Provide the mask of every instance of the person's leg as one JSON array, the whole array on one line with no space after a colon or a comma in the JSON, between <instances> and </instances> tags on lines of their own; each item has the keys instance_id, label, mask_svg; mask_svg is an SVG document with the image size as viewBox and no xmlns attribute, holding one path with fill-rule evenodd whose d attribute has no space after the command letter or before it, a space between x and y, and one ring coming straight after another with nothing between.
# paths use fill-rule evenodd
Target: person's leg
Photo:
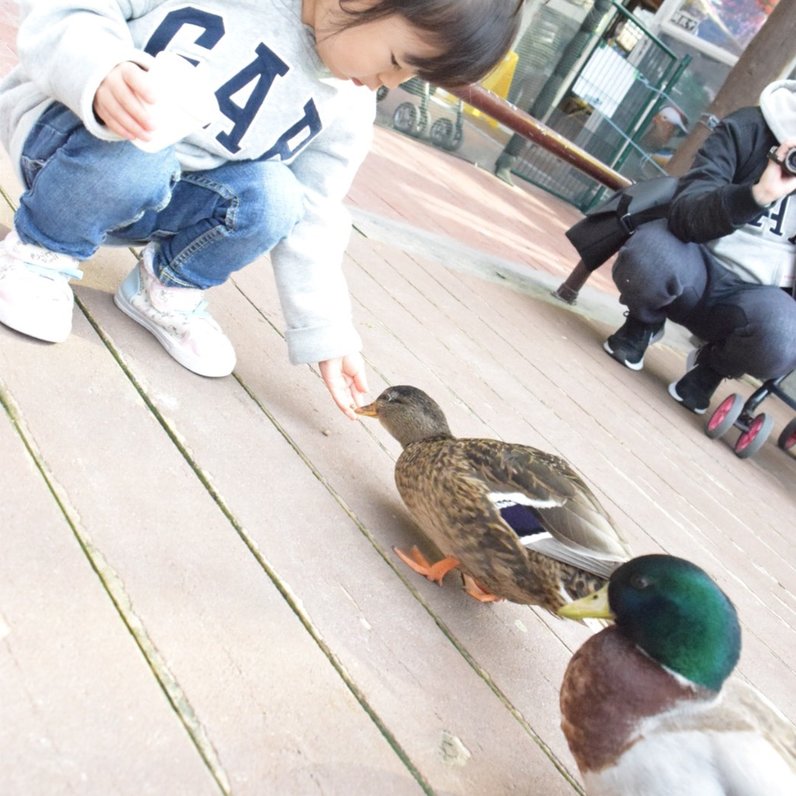
<instances>
[{"instance_id":1,"label":"person's leg","mask_svg":"<svg viewBox=\"0 0 796 796\"><path fill-rule=\"evenodd\" d=\"M70 278L80 278L79 262L89 258L103 242L110 228L129 223L148 207L160 207L168 201L172 184L178 172L177 162L170 153L145 154L127 142L104 142L90 135L71 111L56 102L39 119L26 140L21 161L26 187L14 219L14 228L0 245L0 322L33 337L53 342L65 341L71 330L74 298L68 283Z\"/></svg>"},{"instance_id":2,"label":"person's leg","mask_svg":"<svg viewBox=\"0 0 796 796\"><path fill-rule=\"evenodd\" d=\"M703 334L704 339L711 342L709 360L716 369L730 377L736 377L745 374L764 380L782 375L796 368L796 301L782 289L772 286L763 286L741 282L731 293L723 295L709 308Z\"/></svg>"},{"instance_id":3,"label":"person's leg","mask_svg":"<svg viewBox=\"0 0 796 796\"><path fill-rule=\"evenodd\" d=\"M126 278L115 295L115 302L121 310L152 333L172 357L185 367L201 375L218 377L228 375L235 366L235 354L231 343L206 309L203 290L224 282L230 275L272 248L289 233L303 214L303 191L291 170L282 163L230 162L212 170L184 173L175 187L170 204L157 213L147 213L134 224L114 231L114 241L152 241L143 251L139 264Z\"/></svg>"},{"instance_id":4,"label":"person's leg","mask_svg":"<svg viewBox=\"0 0 796 796\"><path fill-rule=\"evenodd\" d=\"M23 193L14 220L15 229L24 242L70 256L80 261L90 258L106 240L109 231L133 223L147 211L162 208L170 201L172 188L179 175L179 165L171 148L155 153L145 153L127 141L103 141L91 135L71 111L56 103L45 112L30 133L24 147L21 162L27 190Z\"/></svg>"},{"instance_id":5,"label":"person's leg","mask_svg":"<svg viewBox=\"0 0 796 796\"><path fill-rule=\"evenodd\" d=\"M696 354L687 373L669 386L669 393L687 408L699 414L706 412L714 392L724 378L734 378L746 374L765 380L783 375L796 368L796 303L791 296L779 288L746 283L716 263L711 281L715 286L700 317L691 319L690 326L706 343Z\"/></svg>"},{"instance_id":6,"label":"person's leg","mask_svg":"<svg viewBox=\"0 0 796 796\"><path fill-rule=\"evenodd\" d=\"M172 192L169 204L160 210L146 212L133 224L112 231L111 242L156 242L152 259L155 273L165 286L206 289L224 283L230 275L270 250L291 231L304 212L302 187L288 166L279 162L232 161L210 170L182 173Z\"/></svg>"},{"instance_id":7,"label":"person's leg","mask_svg":"<svg viewBox=\"0 0 796 796\"><path fill-rule=\"evenodd\" d=\"M603 348L615 359L631 369L641 370L647 347L662 337L666 318L682 324L701 300L706 289L708 268L704 248L696 244L682 242L668 231L665 220L643 224L620 251L612 271L614 281L620 292L620 302L628 307L627 319L623 326L606 339Z\"/></svg>"}]
</instances>

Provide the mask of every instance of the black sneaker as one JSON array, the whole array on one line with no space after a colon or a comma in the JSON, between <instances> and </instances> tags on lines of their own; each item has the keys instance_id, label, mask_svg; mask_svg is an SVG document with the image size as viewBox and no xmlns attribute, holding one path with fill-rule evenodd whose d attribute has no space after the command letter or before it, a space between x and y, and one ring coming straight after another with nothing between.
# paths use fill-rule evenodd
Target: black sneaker
<instances>
[{"instance_id":1,"label":"black sneaker","mask_svg":"<svg viewBox=\"0 0 796 796\"><path fill-rule=\"evenodd\" d=\"M704 361L707 347L690 352L687 362L688 370L679 381L671 383L668 388L669 394L686 408L697 414L704 414L709 406L713 394L725 377Z\"/></svg>"},{"instance_id":2,"label":"black sneaker","mask_svg":"<svg viewBox=\"0 0 796 796\"><path fill-rule=\"evenodd\" d=\"M644 355L649 345L663 338L665 321L655 324L643 323L626 313L627 320L616 332L607 338L603 345L604 350L615 359L632 370L639 371L643 368Z\"/></svg>"}]
</instances>

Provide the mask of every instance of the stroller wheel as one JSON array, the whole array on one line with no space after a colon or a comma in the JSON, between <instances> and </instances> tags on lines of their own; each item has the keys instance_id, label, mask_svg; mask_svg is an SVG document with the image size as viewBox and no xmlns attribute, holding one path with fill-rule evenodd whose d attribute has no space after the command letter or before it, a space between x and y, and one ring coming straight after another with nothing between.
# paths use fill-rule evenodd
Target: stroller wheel
<instances>
[{"instance_id":1,"label":"stroller wheel","mask_svg":"<svg viewBox=\"0 0 796 796\"><path fill-rule=\"evenodd\" d=\"M444 118L440 118L433 123L430 130L430 137L433 144L445 150L452 151L458 149L462 142L462 137L461 133L450 119Z\"/></svg>"},{"instance_id":2,"label":"stroller wheel","mask_svg":"<svg viewBox=\"0 0 796 796\"><path fill-rule=\"evenodd\" d=\"M789 451L796 445L796 418L791 420L783 430L778 439L778 445L782 450Z\"/></svg>"},{"instance_id":3,"label":"stroller wheel","mask_svg":"<svg viewBox=\"0 0 796 796\"><path fill-rule=\"evenodd\" d=\"M740 458L746 458L750 457L759 451L772 431L774 424L773 418L762 412L752 420L747 431L743 432L738 439L734 449L736 455Z\"/></svg>"},{"instance_id":4,"label":"stroller wheel","mask_svg":"<svg viewBox=\"0 0 796 796\"><path fill-rule=\"evenodd\" d=\"M709 438L714 439L721 437L729 431L734 425L743 410L744 402L743 398L738 394L731 394L719 405L706 422L705 427L705 433Z\"/></svg>"},{"instance_id":5,"label":"stroller wheel","mask_svg":"<svg viewBox=\"0 0 796 796\"><path fill-rule=\"evenodd\" d=\"M393 116L393 126L399 131L416 137L420 137L424 133L427 122L426 114L417 106L410 102L402 102L395 110Z\"/></svg>"}]
</instances>

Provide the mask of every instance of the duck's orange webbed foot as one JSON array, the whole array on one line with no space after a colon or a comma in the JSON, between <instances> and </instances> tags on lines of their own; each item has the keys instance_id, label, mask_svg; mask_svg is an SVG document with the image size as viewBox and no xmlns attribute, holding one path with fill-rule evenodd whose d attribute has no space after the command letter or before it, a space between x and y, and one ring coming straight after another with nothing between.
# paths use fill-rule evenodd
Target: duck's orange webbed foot
<instances>
[{"instance_id":1,"label":"duck's orange webbed foot","mask_svg":"<svg viewBox=\"0 0 796 796\"><path fill-rule=\"evenodd\" d=\"M444 578L451 570L459 566L460 563L458 559L449 556L431 564L428 560L416 546L413 546L410 551L406 553L395 546L393 549L400 559L413 570L441 586Z\"/></svg>"},{"instance_id":2,"label":"duck's orange webbed foot","mask_svg":"<svg viewBox=\"0 0 796 796\"><path fill-rule=\"evenodd\" d=\"M466 593L478 601L485 603L502 601L502 598L487 591L471 576L463 573L462 576L464 583Z\"/></svg>"}]
</instances>

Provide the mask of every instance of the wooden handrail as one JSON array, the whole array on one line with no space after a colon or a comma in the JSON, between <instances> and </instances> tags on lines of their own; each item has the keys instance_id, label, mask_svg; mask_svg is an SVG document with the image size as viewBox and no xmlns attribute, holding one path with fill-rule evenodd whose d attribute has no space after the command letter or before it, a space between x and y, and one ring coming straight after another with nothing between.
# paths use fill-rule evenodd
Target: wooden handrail
<instances>
[{"instance_id":1,"label":"wooden handrail","mask_svg":"<svg viewBox=\"0 0 796 796\"><path fill-rule=\"evenodd\" d=\"M607 187L616 190L630 186L633 181L608 166L549 127L492 92L480 86L474 84L448 91L480 111L488 115L518 134L535 143ZM552 294L569 304L574 304L580 290L588 279L591 273L580 260L565 281Z\"/></svg>"},{"instance_id":2,"label":"wooden handrail","mask_svg":"<svg viewBox=\"0 0 796 796\"><path fill-rule=\"evenodd\" d=\"M494 93L478 85L472 84L468 86L447 90L475 108L493 118L515 132L530 140L614 191L633 184L631 180L608 166L549 127Z\"/></svg>"}]
</instances>

